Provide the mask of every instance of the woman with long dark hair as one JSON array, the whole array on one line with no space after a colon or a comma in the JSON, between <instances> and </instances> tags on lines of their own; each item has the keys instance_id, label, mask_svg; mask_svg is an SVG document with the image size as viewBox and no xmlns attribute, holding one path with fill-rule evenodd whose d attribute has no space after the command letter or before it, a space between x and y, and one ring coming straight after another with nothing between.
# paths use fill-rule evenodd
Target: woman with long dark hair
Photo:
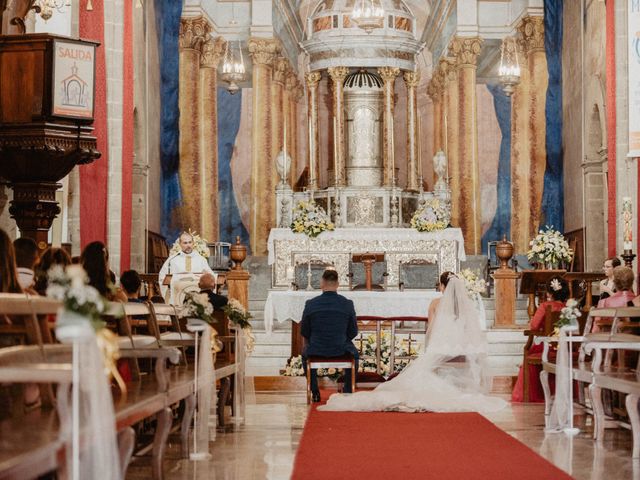
<instances>
[{"instance_id":1,"label":"woman with long dark hair","mask_svg":"<svg viewBox=\"0 0 640 480\"><path fill-rule=\"evenodd\" d=\"M42 255L36 267L36 275L35 290L41 295L45 295L48 284L48 272L53 266L58 265L64 268L71 264L71 259L68 253L64 249L55 247L49 247Z\"/></svg>"},{"instance_id":2,"label":"woman with long dark hair","mask_svg":"<svg viewBox=\"0 0 640 480\"><path fill-rule=\"evenodd\" d=\"M126 296L122 292L115 289L111 279L111 273L108 263L108 253L105 246L102 242L96 241L88 244L83 251L81 255L81 263L89 279L89 284L98 290L99 293L109 300L113 300L127 302Z\"/></svg>"},{"instance_id":3,"label":"woman with long dark hair","mask_svg":"<svg viewBox=\"0 0 640 480\"><path fill-rule=\"evenodd\" d=\"M18 281L14 247L12 242L4 230L0 229L0 293L22 293L23 291Z\"/></svg>"}]
</instances>

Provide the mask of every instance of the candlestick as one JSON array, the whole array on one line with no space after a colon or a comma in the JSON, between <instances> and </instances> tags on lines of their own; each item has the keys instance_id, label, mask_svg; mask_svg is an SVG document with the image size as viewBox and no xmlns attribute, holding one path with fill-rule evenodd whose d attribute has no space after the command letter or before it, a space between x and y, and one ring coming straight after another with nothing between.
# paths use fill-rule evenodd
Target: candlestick
<instances>
[{"instance_id":1,"label":"candlestick","mask_svg":"<svg viewBox=\"0 0 640 480\"><path fill-rule=\"evenodd\" d=\"M632 206L632 202L631 197L625 196L622 200L622 209L623 231L623 249L626 251L631 251L632 249Z\"/></svg>"}]
</instances>

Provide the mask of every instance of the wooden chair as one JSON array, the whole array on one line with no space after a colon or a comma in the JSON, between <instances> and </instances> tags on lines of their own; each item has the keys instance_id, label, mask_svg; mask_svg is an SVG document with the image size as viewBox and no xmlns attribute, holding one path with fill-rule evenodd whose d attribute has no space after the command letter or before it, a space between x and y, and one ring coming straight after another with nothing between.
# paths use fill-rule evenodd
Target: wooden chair
<instances>
[{"instance_id":1,"label":"wooden chair","mask_svg":"<svg viewBox=\"0 0 640 480\"><path fill-rule=\"evenodd\" d=\"M351 354L347 354L337 357L309 356L307 359L306 371L307 395L307 404L311 404L311 370L321 368L351 369L351 384L352 392L355 392L356 386L356 376L355 359Z\"/></svg>"},{"instance_id":2,"label":"wooden chair","mask_svg":"<svg viewBox=\"0 0 640 480\"><path fill-rule=\"evenodd\" d=\"M529 402L530 398L529 383L530 379L529 370L529 366L534 365L542 365L542 353L530 353L530 350L534 343L536 337L548 337L554 331L554 324L558 321L561 311L553 311L548 306L545 312L545 320L542 330L525 330L524 335L528 337L523 350L523 398L525 402Z\"/></svg>"}]
</instances>

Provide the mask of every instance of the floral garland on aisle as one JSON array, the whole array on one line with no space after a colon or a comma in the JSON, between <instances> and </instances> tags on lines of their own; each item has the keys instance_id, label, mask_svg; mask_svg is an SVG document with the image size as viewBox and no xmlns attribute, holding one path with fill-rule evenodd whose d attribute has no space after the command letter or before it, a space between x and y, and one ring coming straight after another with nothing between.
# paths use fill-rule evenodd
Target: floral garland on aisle
<instances>
[{"instance_id":1,"label":"floral garland on aisle","mask_svg":"<svg viewBox=\"0 0 640 480\"><path fill-rule=\"evenodd\" d=\"M336 227L331 221L329 217L324 210L312 200L308 201L301 200L293 209L293 220L290 226L291 230L295 233L303 233L312 238L316 237L325 231L333 231Z\"/></svg>"},{"instance_id":2,"label":"floral garland on aisle","mask_svg":"<svg viewBox=\"0 0 640 480\"><path fill-rule=\"evenodd\" d=\"M530 249L527 254L528 260L546 266L556 267L563 263L568 263L572 260L574 253L565 238L559 231L555 230L551 227L547 226L545 230L541 230L529 243Z\"/></svg>"},{"instance_id":3,"label":"floral garland on aisle","mask_svg":"<svg viewBox=\"0 0 640 480\"><path fill-rule=\"evenodd\" d=\"M420 232L430 232L445 229L449 225L450 219L450 212L445 202L435 196L434 198L427 199L424 204L415 211L413 216L411 219L411 227Z\"/></svg>"},{"instance_id":4,"label":"floral garland on aisle","mask_svg":"<svg viewBox=\"0 0 640 480\"><path fill-rule=\"evenodd\" d=\"M190 292L186 294L180 315L183 317L201 319L211 326L214 322L213 313L213 307L211 304L207 293L200 293Z\"/></svg>"},{"instance_id":5,"label":"floral garland on aisle","mask_svg":"<svg viewBox=\"0 0 640 480\"><path fill-rule=\"evenodd\" d=\"M223 308L224 313L231 322L241 328L245 336L246 340L245 349L246 353L250 353L253 351L255 344L255 338L252 332L252 327L249 321L252 317L252 316L237 299L231 298Z\"/></svg>"},{"instance_id":6,"label":"floral garland on aisle","mask_svg":"<svg viewBox=\"0 0 640 480\"><path fill-rule=\"evenodd\" d=\"M193 250L202 256L202 257L207 258L210 256L210 252L207 240L203 238L200 235L190 230L185 232L192 237L194 246ZM180 240L181 234L175 241L172 246L170 251L169 256L173 256L181 252Z\"/></svg>"},{"instance_id":7,"label":"floral garland on aisle","mask_svg":"<svg viewBox=\"0 0 640 480\"><path fill-rule=\"evenodd\" d=\"M458 275L464 282L467 292L469 296L472 300L476 300L478 297L486 291L486 283L484 279L476 272L468 268L460 271Z\"/></svg>"}]
</instances>

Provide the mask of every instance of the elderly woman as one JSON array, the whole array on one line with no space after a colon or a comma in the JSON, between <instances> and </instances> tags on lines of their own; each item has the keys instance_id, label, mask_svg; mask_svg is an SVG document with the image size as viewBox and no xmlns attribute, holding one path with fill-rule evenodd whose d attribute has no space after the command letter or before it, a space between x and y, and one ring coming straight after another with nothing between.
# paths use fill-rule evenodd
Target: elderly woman
<instances>
[{"instance_id":1,"label":"elderly woman","mask_svg":"<svg viewBox=\"0 0 640 480\"><path fill-rule=\"evenodd\" d=\"M618 266L613 269L613 280L615 291L612 295L599 301L597 307L600 308L606 308L627 307L634 299L634 293L632 289L634 281L634 273L631 268L624 266ZM601 331L600 319L596 318L591 332L597 332Z\"/></svg>"}]
</instances>

